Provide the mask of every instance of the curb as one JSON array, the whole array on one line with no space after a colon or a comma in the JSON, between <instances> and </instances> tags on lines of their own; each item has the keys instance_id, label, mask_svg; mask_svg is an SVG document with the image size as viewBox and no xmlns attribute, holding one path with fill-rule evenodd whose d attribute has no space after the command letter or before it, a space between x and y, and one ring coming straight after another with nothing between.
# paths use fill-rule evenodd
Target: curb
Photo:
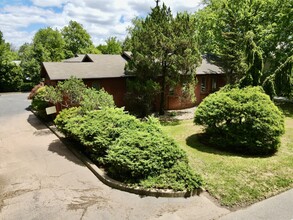
<instances>
[{"instance_id":1,"label":"curb","mask_svg":"<svg viewBox=\"0 0 293 220\"><path fill-rule=\"evenodd\" d=\"M62 142L70 151L86 165L99 180L110 187L123 191L140 195L141 196L165 197L175 198L182 197L187 198L185 197L190 197L196 195L200 196L198 195L204 191L203 188L198 188L191 192L192 191L183 191L175 192L171 189L167 190L163 190L159 189L158 190L152 189L146 189L138 187L134 188L135 187L130 187L125 184L111 178L107 175L106 175L104 171L96 166L92 161L81 152L77 151L74 147L72 147L66 139L66 137L60 132L57 129L54 125L50 125L49 123L44 122L40 119L39 118L35 112L31 110L39 120L43 122Z\"/></svg>"}]
</instances>

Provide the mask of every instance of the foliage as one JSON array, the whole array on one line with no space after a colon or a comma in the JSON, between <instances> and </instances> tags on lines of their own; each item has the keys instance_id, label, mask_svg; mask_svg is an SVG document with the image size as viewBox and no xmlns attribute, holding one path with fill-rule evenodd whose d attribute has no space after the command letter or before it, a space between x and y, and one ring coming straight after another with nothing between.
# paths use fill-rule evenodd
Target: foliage
<instances>
[{"instance_id":1,"label":"foliage","mask_svg":"<svg viewBox=\"0 0 293 220\"><path fill-rule=\"evenodd\" d=\"M86 88L86 86L81 79L78 79L74 77L71 77L71 78L62 82L60 81L55 88L53 87L50 88L47 95L47 100L48 100L54 104L60 103L63 108L68 108L76 106L79 106L82 99L82 97Z\"/></svg>"},{"instance_id":2,"label":"foliage","mask_svg":"<svg viewBox=\"0 0 293 220\"><path fill-rule=\"evenodd\" d=\"M68 58L72 57L77 54L94 53L99 53L99 51L95 48L91 39L91 37L83 27L82 25L75 21L70 21L68 25L64 27L61 31L61 33L65 42L65 48L66 58Z\"/></svg>"},{"instance_id":3,"label":"foliage","mask_svg":"<svg viewBox=\"0 0 293 220\"><path fill-rule=\"evenodd\" d=\"M112 142L116 140L121 134L124 130L129 129L135 129L139 121L133 116L124 113L122 109L104 108L101 110L92 111L87 113L82 117L78 117L70 119L64 129L68 129L68 133L71 133L73 137L78 139L87 149L90 153L93 159L98 162L104 164L104 157Z\"/></svg>"},{"instance_id":4,"label":"foliage","mask_svg":"<svg viewBox=\"0 0 293 220\"><path fill-rule=\"evenodd\" d=\"M21 86L23 81L22 78L22 73L20 67L8 60L0 60L0 92L5 92L20 91Z\"/></svg>"},{"instance_id":5,"label":"foliage","mask_svg":"<svg viewBox=\"0 0 293 220\"><path fill-rule=\"evenodd\" d=\"M33 99L36 95L39 88L44 87L44 83L42 82L40 83L39 84L34 86L31 91L28 97L28 99Z\"/></svg>"},{"instance_id":6,"label":"foliage","mask_svg":"<svg viewBox=\"0 0 293 220\"><path fill-rule=\"evenodd\" d=\"M120 108L105 108L98 110L83 112L80 106L79 108L73 108L62 110L55 120L57 127L69 137L73 138L80 142L90 156L92 160L105 166L110 175L126 182L149 188L153 187L162 188L171 188L177 190L192 190L199 187L202 183L201 178L193 173L188 166L186 155L175 143L172 139L163 134L157 119L151 117L146 119L145 121L141 121L134 117L126 113Z\"/></svg>"},{"instance_id":7,"label":"foliage","mask_svg":"<svg viewBox=\"0 0 293 220\"><path fill-rule=\"evenodd\" d=\"M19 50L18 53L19 56L21 61L20 66L22 70L24 83L32 84L36 85L37 84L41 81L40 72L40 66L38 62L35 57L35 55L33 49L33 45L26 43L22 45Z\"/></svg>"},{"instance_id":8,"label":"foliage","mask_svg":"<svg viewBox=\"0 0 293 220\"><path fill-rule=\"evenodd\" d=\"M33 88L35 85L33 82L22 82L21 86L20 87L20 91L23 92L30 92Z\"/></svg>"},{"instance_id":9,"label":"foliage","mask_svg":"<svg viewBox=\"0 0 293 220\"><path fill-rule=\"evenodd\" d=\"M198 22L198 28L200 32L201 53L212 53L218 55L222 60L218 63L224 70L227 75L228 83L238 84L241 79L240 85L244 86L251 85L262 85L267 78L272 79L271 75L292 55L292 25L291 18L293 13L291 0L253 0L249 1L235 0L210 0L205 2L205 7L194 14ZM288 88L289 80L292 69L288 68L282 72L289 74L289 76L283 77L281 90ZM272 90L268 91L275 82L270 81L265 87L266 92L271 95L275 92ZM279 93L288 93L284 91Z\"/></svg>"},{"instance_id":10,"label":"foliage","mask_svg":"<svg viewBox=\"0 0 293 220\"><path fill-rule=\"evenodd\" d=\"M262 85L267 94L269 94L271 98L272 99L275 95L279 96L283 96L292 98L293 96L293 55L292 55L272 74L271 74L264 80L263 85Z\"/></svg>"},{"instance_id":11,"label":"foliage","mask_svg":"<svg viewBox=\"0 0 293 220\"><path fill-rule=\"evenodd\" d=\"M259 87L248 87L243 89L234 88L233 90L225 89L210 95L200 104L195 113L194 121L196 124L203 125L206 133L207 140L210 144L233 151L238 151L247 154L271 154L276 152L280 144L280 137L284 132L284 118L282 114L269 98Z\"/></svg>"},{"instance_id":12,"label":"foliage","mask_svg":"<svg viewBox=\"0 0 293 220\"><path fill-rule=\"evenodd\" d=\"M97 90L93 88L86 88L83 93L81 102L80 103L84 111L88 111L95 110L108 107L115 107L115 102L114 104L113 96L106 92L103 88L99 90Z\"/></svg>"},{"instance_id":13,"label":"foliage","mask_svg":"<svg viewBox=\"0 0 293 220\"><path fill-rule=\"evenodd\" d=\"M58 129L59 130L67 136L71 136L72 135L70 131L70 129L68 129L68 125L67 124L70 119L77 117L81 114L81 107L71 107L73 108L64 109L58 114L54 121L55 124Z\"/></svg>"},{"instance_id":14,"label":"foliage","mask_svg":"<svg viewBox=\"0 0 293 220\"><path fill-rule=\"evenodd\" d=\"M111 37L106 40L106 45L101 45L97 46L97 49L101 51L103 55L104 54L121 54L122 52L122 45L120 41L118 41L116 37Z\"/></svg>"},{"instance_id":15,"label":"foliage","mask_svg":"<svg viewBox=\"0 0 293 220\"><path fill-rule=\"evenodd\" d=\"M133 21L133 27L129 29L129 35L127 39L127 45L132 51L132 58L128 63L127 70L132 74L136 75L137 79L143 82L149 80L156 81L160 78L161 84L160 94L161 92L160 113L164 114L165 104L165 96L166 86L177 84L181 79L181 75L188 75L194 78L196 66L199 62L200 58L197 43L196 20L187 13L178 13L176 17L173 17L170 9L163 4L163 7L157 6L152 9L151 13L144 19L137 19ZM142 95L140 94L133 93L133 97ZM149 103L146 105L150 105L153 103Z\"/></svg>"},{"instance_id":16,"label":"foliage","mask_svg":"<svg viewBox=\"0 0 293 220\"><path fill-rule=\"evenodd\" d=\"M0 30L0 92L1 92L19 91L23 80L22 73L20 70L19 66L12 62L15 57L15 54L12 52L10 44L5 42L3 38L2 32Z\"/></svg>"},{"instance_id":17,"label":"foliage","mask_svg":"<svg viewBox=\"0 0 293 220\"><path fill-rule=\"evenodd\" d=\"M58 82L57 87L51 87L53 86L48 87L46 91L47 93L45 98L49 102L55 104L59 103L62 108L69 108L73 107L82 106L83 111L89 111L106 107L115 107L114 101L112 95L108 94L103 88L99 90L92 88L87 88L83 81L72 76L71 78L62 82Z\"/></svg>"},{"instance_id":18,"label":"foliage","mask_svg":"<svg viewBox=\"0 0 293 220\"><path fill-rule=\"evenodd\" d=\"M159 83L156 82L152 80L142 81L134 79L131 79L127 81L127 92L125 96L125 99L127 103L127 110L128 110L134 114L139 117L144 117L150 114L153 110L153 103L155 99L159 93L160 87ZM135 96L132 94L136 94Z\"/></svg>"},{"instance_id":19,"label":"foliage","mask_svg":"<svg viewBox=\"0 0 293 220\"><path fill-rule=\"evenodd\" d=\"M161 174L157 176L150 176L146 179L141 182L141 185L146 188L158 188L165 189L172 188L173 190L180 191L187 189L187 190L191 191L194 189L198 188L202 185L203 181L201 176L197 174L195 174L185 161L181 162L176 161L172 168L170 169L165 170L161 171Z\"/></svg>"},{"instance_id":20,"label":"foliage","mask_svg":"<svg viewBox=\"0 0 293 220\"><path fill-rule=\"evenodd\" d=\"M32 99L31 106L31 107L35 112L36 110L37 115L43 119L46 120L48 119L48 117L45 109L50 106L50 102L49 104L45 99L46 95L46 91L47 87L45 86L40 86L36 91Z\"/></svg>"},{"instance_id":21,"label":"foliage","mask_svg":"<svg viewBox=\"0 0 293 220\"><path fill-rule=\"evenodd\" d=\"M64 51L65 42L64 41L60 32L56 29L55 30L50 27L40 29L35 35L33 39L33 44L32 42L33 47L34 57L38 63L40 63L46 61L46 62L53 61L60 61L65 58Z\"/></svg>"},{"instance_id":22,"label":"foliage","mask_svg":"<svg viewBox=\"0 0 293 220\"><path fill-rule=\"evenodd\" d=\"M246 62L248 66L247 68L246 75L240 81L240 83L241 87L250 86L256 86L260 85L260 81L262 74L264 65L263 61L262 52L260 48L256 45L253 38L254 38L254 33L250 31L248 31L245 36L246 40Z\"/></svg>"},{"instance_id":23,"label":"foliage","mask_svg":"<svg viewBox=\"0 0 293 220\"><path fill-rule=\"evenodd\" d=\"M182 150L175 144L173 140L167 137L160 132L159 132L151 126L142 124L137 129L130 132L126 132L121 135L108 151L107 161L110 165L109 171L113 175L122 179L126 177L144 179L149 176L158 176L163 170L172 168L176 162L186 159L186 156Z\"/></svg>"}]
</instances>

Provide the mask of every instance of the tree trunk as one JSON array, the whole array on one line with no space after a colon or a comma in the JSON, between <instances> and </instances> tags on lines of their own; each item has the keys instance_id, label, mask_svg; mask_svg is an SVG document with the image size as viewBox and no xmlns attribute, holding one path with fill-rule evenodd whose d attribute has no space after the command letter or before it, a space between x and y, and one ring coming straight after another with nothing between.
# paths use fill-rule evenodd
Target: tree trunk
<instances>
[{"instance_id":1,"label":"tree trunk","mask_svg":"<svg viewBox=\"0 0 293 220\"><path fill-rule=\"evenodd\" d=\"M160 106L159 113L160 115L164 115L165 113L165 96L166 80L166 76L167 70L166 65L166 61L163 61L162 76L162 84L161 89Z\"/></svg>"}]
</instances>

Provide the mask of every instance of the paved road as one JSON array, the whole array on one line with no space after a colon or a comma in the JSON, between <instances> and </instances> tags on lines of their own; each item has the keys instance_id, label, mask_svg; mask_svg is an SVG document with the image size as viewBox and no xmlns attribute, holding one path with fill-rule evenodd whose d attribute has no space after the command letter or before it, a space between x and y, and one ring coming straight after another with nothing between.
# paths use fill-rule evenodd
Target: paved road
<instances>
[{"instance_id":1,"label":"paved road","mask_svg":"<svg viewBox=\"0 0 293 220\"><path fill-rule=\"evenodd\" d=\"M222 220L293 220L293 189L289 190L289 191L282 193L281 194L255 204L242 210L237 211L229 214L219 219Z\"/></svg>"},{"instance_id":2,"label":"paved road","mask_svg":"<svg viewBox=\"0 0 293 220\"><path fill-rule=\"evenodd\" d=\"M25 110L29 103L26 99L27 94L1 94L0 99L0 214L0 220L56 219L69 220L82 219L170 219L215 219L230 212L214 204L204 196L188 198L160 198L146 197L142 198L137 195L131 194L110 188L99 181L84 164L75 157L31 112Z\"/></svg>"}]
</instances>

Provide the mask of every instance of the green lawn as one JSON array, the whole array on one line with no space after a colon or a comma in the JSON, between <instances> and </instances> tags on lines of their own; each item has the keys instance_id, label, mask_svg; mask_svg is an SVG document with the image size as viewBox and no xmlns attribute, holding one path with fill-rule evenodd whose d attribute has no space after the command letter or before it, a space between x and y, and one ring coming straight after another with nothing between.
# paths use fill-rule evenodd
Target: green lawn
<instances>
[{"instance_id":1,"label":"green lawn","mask_svg":"<svg viewBox=\"0 0 293 220\"><path fill-rule=\"evenodd\" d=\"M201 132L201 127L193 124L192 120L179 121L174 123L168 123L163 126L164 131L174 138L177 142L188 154L190 165L195 171L203 176L205 183L204 188L223 205L234 208L242 207L284 191L293 187L293 105L289 106L282 107L286 116L285 124L286 132L282 137L282 144L279 150L275 155L268 157L251 157L233 154L217 150L210 146L206 146L198 142L198 136Z\"/></svg>"}]
</instances>

